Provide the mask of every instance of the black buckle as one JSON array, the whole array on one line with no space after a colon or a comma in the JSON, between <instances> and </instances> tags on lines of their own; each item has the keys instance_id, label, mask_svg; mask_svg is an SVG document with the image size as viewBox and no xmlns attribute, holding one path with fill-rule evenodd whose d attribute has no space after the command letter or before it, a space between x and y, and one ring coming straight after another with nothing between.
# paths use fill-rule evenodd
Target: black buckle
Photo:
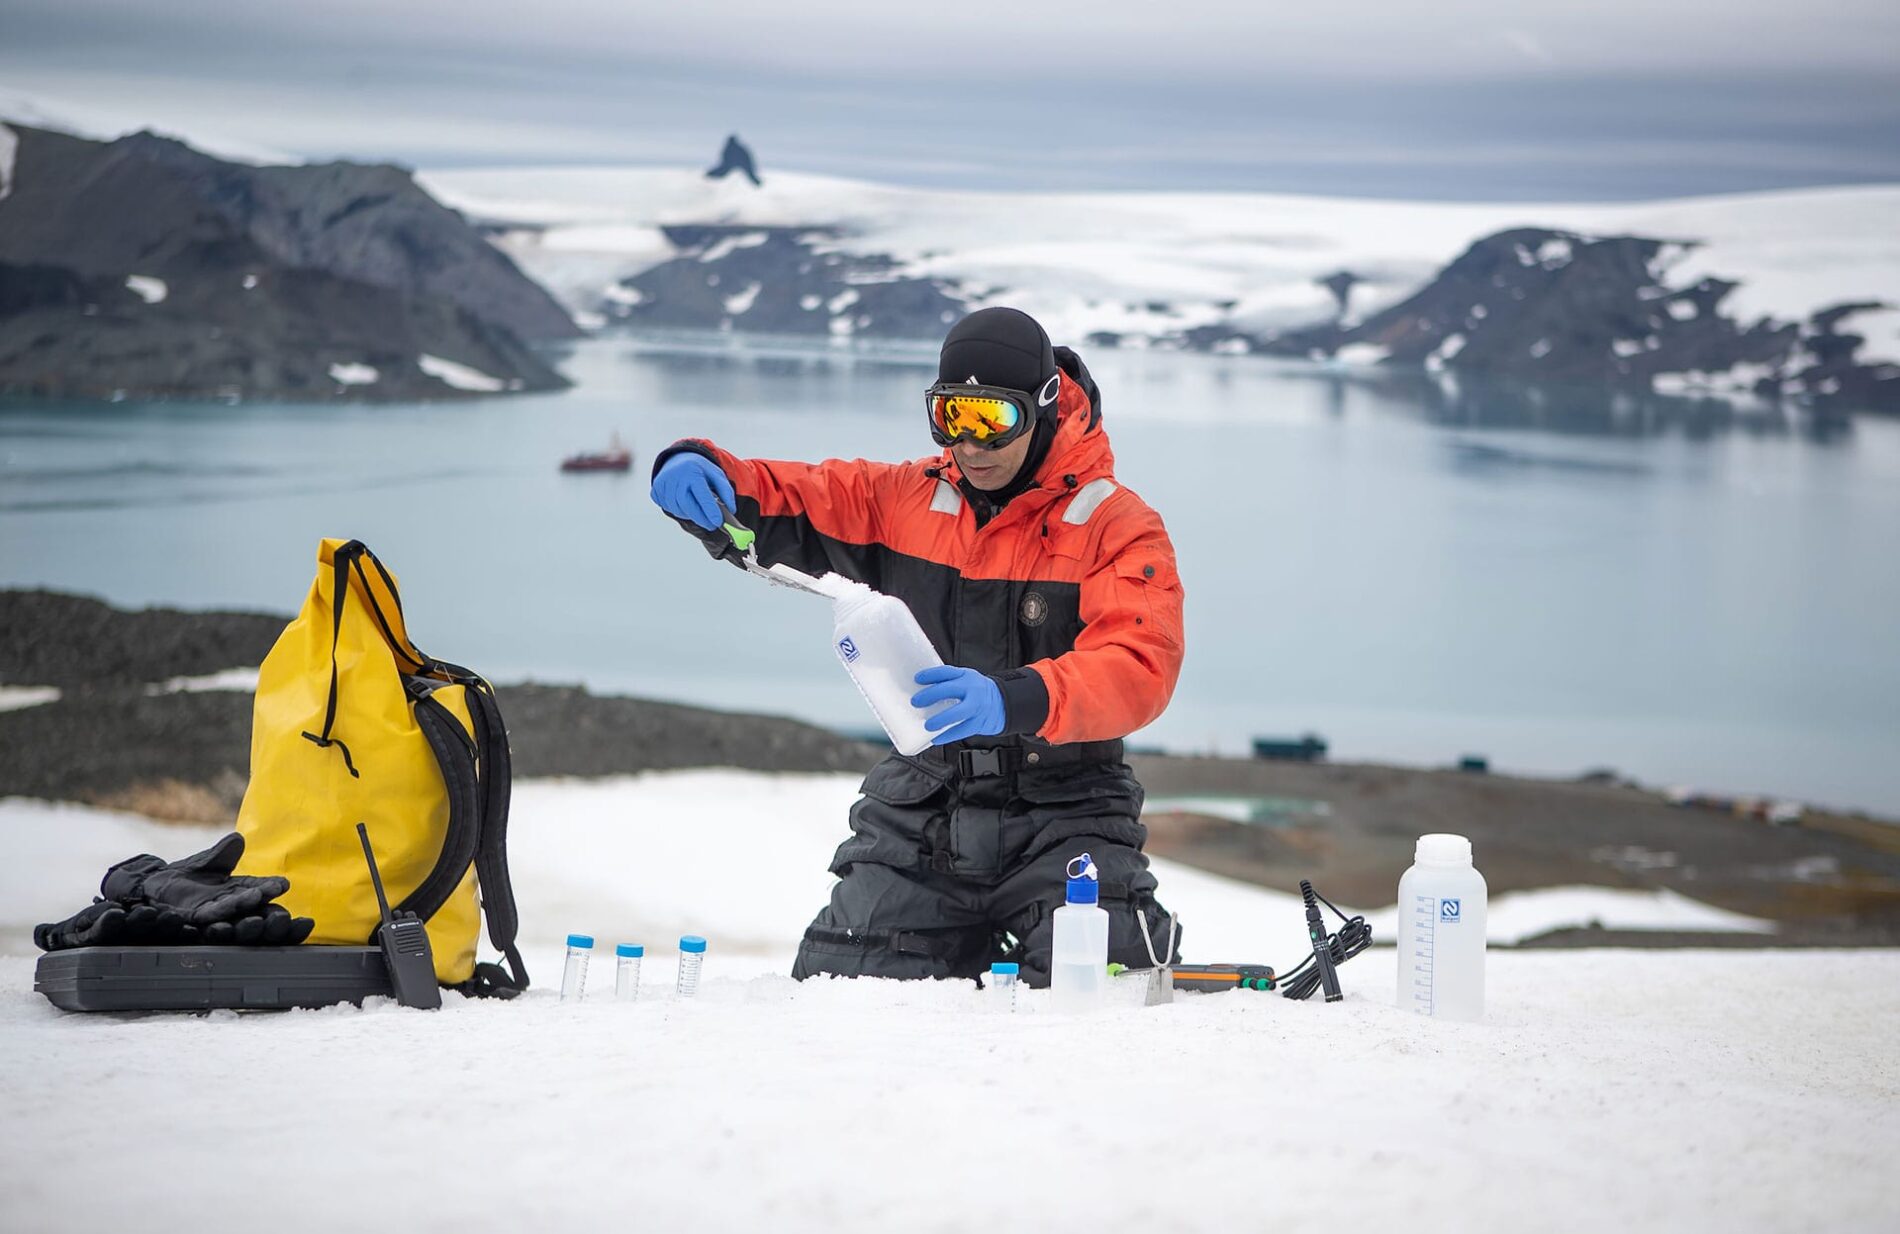
<instances>
[{"instance_id":1,"label":"black buckle","mask_svg":"<svg viewBox=\"0 0 1900 1234\"><path fill-rule=\"evenodd\" d=\"M1004 748L967 749L959 750L959 770L964 777L1002 775L1006 772Z\"/></svg>"}]
</instances>

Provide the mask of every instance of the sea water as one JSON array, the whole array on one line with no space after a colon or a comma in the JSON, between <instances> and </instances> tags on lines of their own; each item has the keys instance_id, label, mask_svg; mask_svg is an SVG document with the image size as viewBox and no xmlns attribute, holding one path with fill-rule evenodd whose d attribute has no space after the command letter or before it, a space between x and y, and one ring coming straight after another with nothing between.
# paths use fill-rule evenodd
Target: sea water
<instances>
[{"instance_id":1,"label":"sea water","mask_svg":"<svg viewBox=\"0 0 1900 1234\"><path fill-rule=\"evenodd\" d=\"M1137 742L1245 755L1252 737L1321 732L1337 758L1445 765L1474 752L1501 770L1570 775L1601 766L1653 783L1785 795L1890 812L1900 809L1900 654L1892 637L1900 571L1885 567L1900 539L1900 417L1820 418L1649 394L1576 401L1461 381L1455 400L1429 380L1399 374L1082 346L1101 388L1120 479L1165 518L1186 591L1186 662L1169 708ZM727 336L693 345L616 333L565 347L556 361L578 385L562 393L410 405L73 404L0 399L0 586L52 586L121 604L294 613L307 590L321 536L359 536L397 573L419 645L500 681L585 682L592 690L775 714L862 731L866 704L818 647L831 622L812 600L719 565L650 502L646 474L654 452L687 433L759 458L910 460L935 453L917 404L935 375L936 349L865 357L848 347L768 348ZM618 430L640 455L630 475L562 475L563 455L603 444ZM469 537L469 508L502 511Z\"/></svg>"}]
</instances>

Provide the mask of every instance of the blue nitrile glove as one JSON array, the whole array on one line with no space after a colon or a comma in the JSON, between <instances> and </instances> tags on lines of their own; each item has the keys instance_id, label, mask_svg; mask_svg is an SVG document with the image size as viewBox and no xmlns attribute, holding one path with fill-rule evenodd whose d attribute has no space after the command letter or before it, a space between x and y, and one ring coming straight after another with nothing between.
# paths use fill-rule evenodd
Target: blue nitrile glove
<instances>
[{"instance_id":1,"label":"blue nitrile glove","mask_svg":"<svg viewBox=\"0 0 1900 1234\"><path fill-rule=\"evenodd\" d=\"M718 503L722 501L729 510L737 505L732 484L720 468L702 455L684 451L667 460L654 476L650 491L651 499L669 515L688 520L709 531L717 530L723 523Z\"/></svg>"},{"instance_id":2,"label":"blue nitrile glove","mask_svg":"<svg viewBox=\"0 0 1900 1234\"><path fill-rule=\"evenodd\" d=\"M954 700L952 705L925 718L925 726L933 733L932 744L942 745L976 736L996 735L1004 731L1005 711L1000 687L992 678L975 670L946 665L924 669L916 674L915 682L926 687L911 698L912 706L923 710L945 700Z\"/></svg>"}]
</instances>

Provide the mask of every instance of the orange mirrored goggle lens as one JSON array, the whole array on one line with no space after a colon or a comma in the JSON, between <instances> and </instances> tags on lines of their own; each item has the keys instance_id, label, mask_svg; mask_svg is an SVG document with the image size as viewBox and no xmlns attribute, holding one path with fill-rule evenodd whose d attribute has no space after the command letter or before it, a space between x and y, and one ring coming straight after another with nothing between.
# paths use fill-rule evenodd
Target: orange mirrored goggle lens
<instances>
[{"instance_id":1,"label":"orange mirrored goggle lens","mask_svg":"<svg viewBox=\"0 0 1900 1234\"><path fill-rule=\"evenodd\" d=\"M1021 413L1015 403L986 395L932 395L930 402L931 414L936 427L943 436L952 440L966 437L980 442L1007 434L1017 426Z\"/></svg>"}]
</instances>

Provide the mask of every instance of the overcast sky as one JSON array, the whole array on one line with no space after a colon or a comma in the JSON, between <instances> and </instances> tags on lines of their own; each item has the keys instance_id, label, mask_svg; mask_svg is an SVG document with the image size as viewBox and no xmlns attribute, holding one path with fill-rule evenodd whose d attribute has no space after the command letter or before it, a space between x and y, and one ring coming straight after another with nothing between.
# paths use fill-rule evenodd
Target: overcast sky
<instances>
[{"instance_id":1,"label":"overcast sky","mask_svg":"<svg viewBox=\"0 0 1900 1234\"><path fill-rule=\"evenodd\" d=\"M822 0L644 3L638 0L319 0L299 5L243 0L0 0L0 98L35 98L50 113L108 128L150 126L309 157L392 159L420 167L533 162L709 162L728 131L743 133L763 165L923 184L1037 188L1234 188L1443 199L1604 199L1900 179L1900 4L1890 0L1591 0L1377 0L1296 7L1281 0L1037 0L854 4Z\"/></svg>"}]
</instances>

